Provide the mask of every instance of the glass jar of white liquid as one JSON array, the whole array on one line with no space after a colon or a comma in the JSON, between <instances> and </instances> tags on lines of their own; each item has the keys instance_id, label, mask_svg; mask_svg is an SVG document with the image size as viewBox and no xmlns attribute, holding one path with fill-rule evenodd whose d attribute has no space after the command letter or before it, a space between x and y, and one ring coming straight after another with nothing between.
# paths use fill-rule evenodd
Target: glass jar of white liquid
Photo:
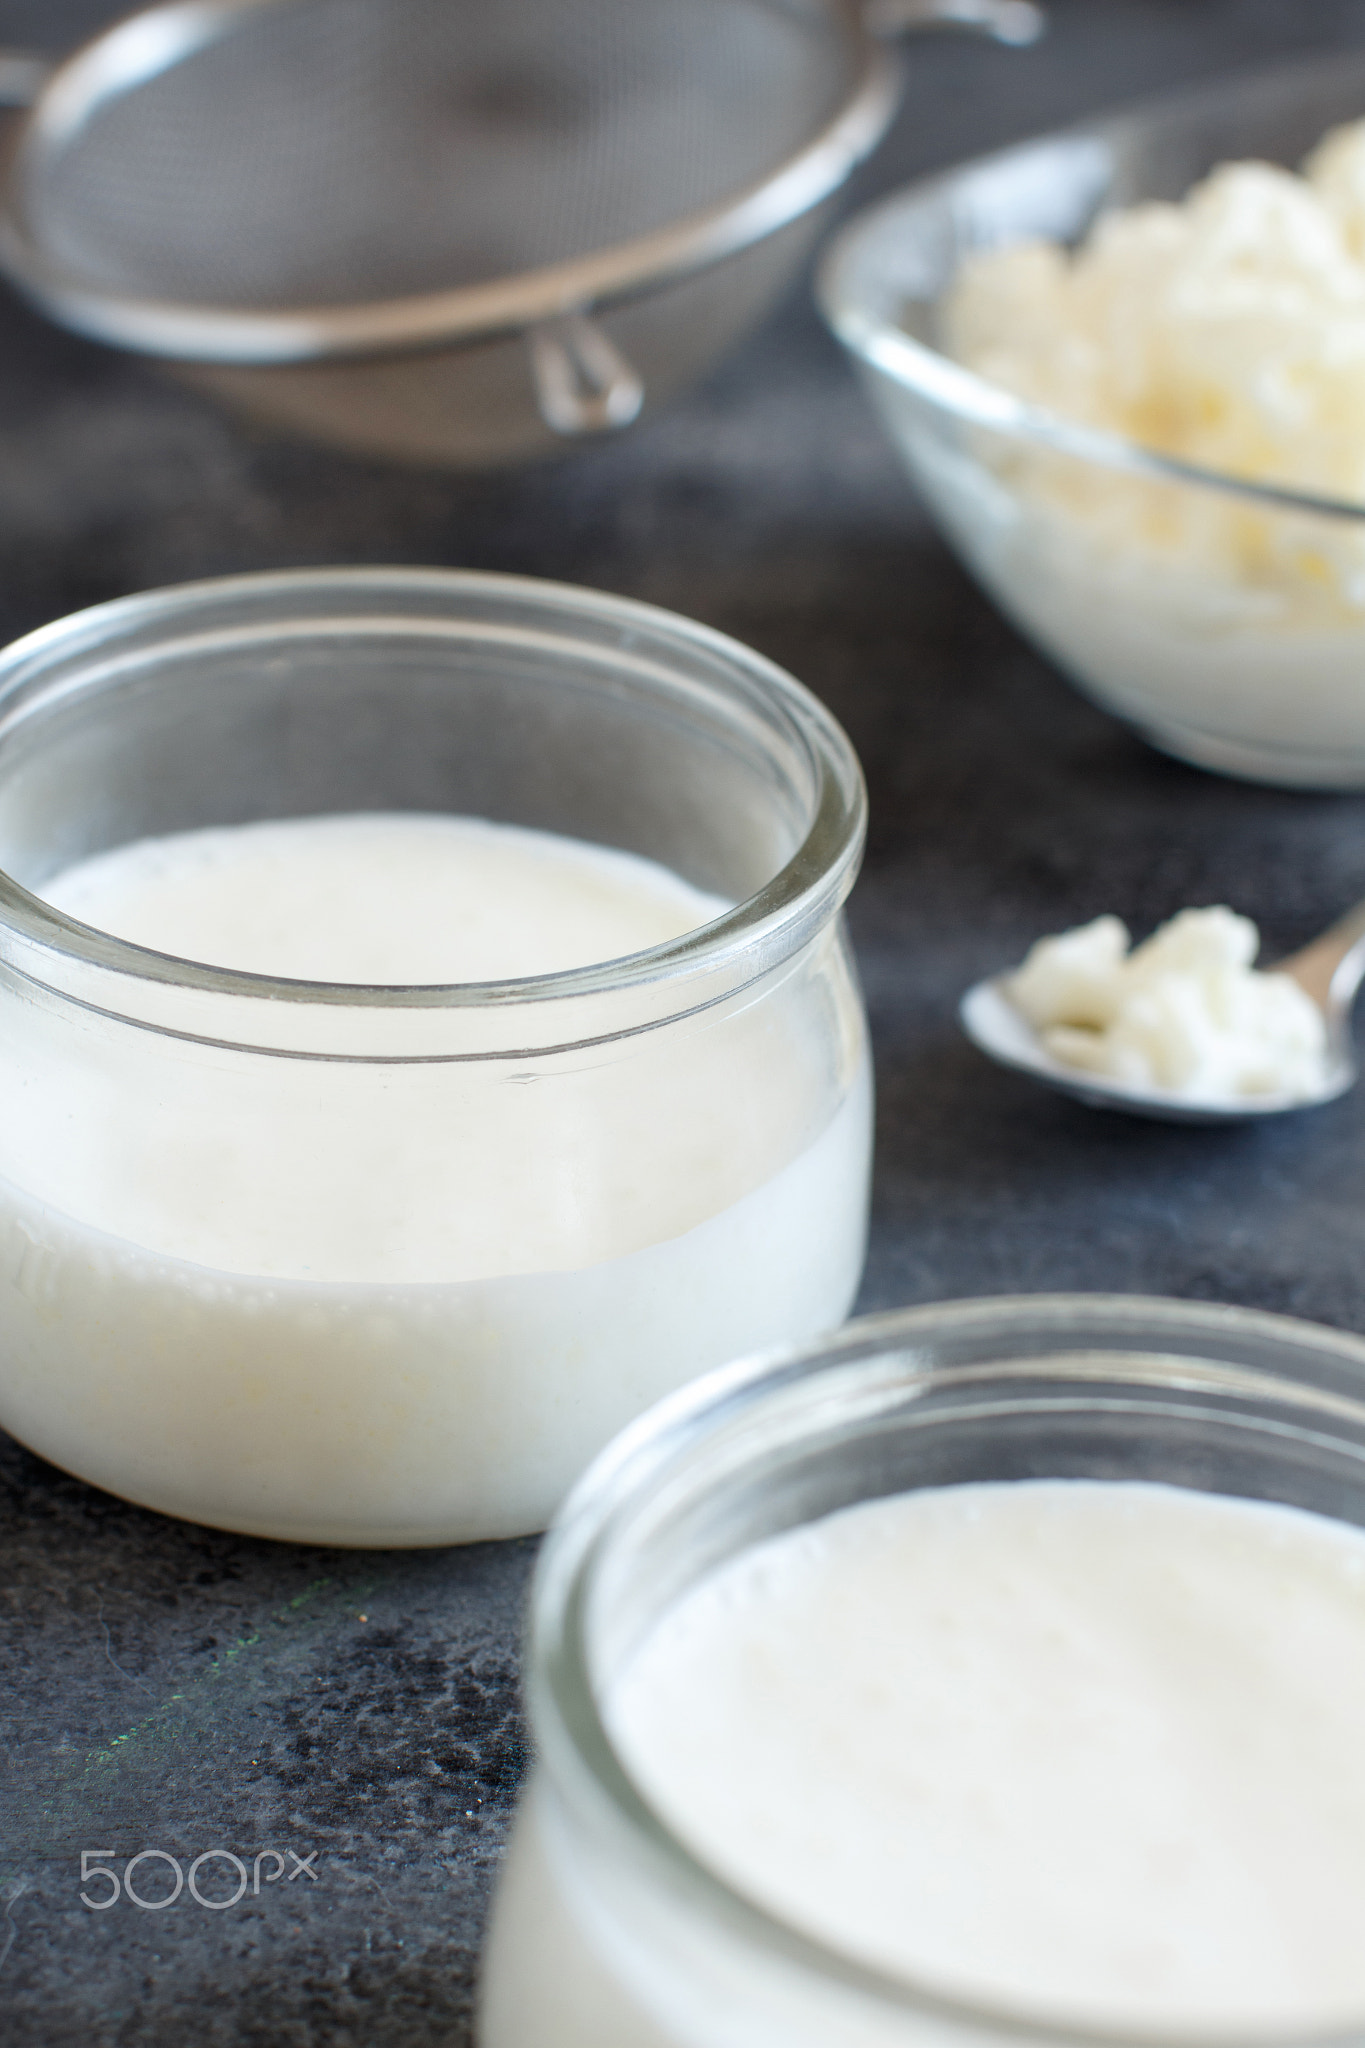
<instances>
[{"instance_id":1,"label":"glass jar of white liquid","mask_svg":"<svg viewBox=\"0 0 1365 2048\"><path fill-rule=\"evenodd\" d=\"M839 913L861 856L866 807L856 757L833 719L792 679L724 637L646 606L519 579L418 570L286 573L189 586L108 604L35 633L0 656L0 1426L65 1468L141 1503L218 1526L318 1543L423 1544L512 1535L542 1527L571 1480L624 1422L695 1374L765 1343L809 1337L847 1314L864 1258L871 1088L864 1019Z\"/></svg>"},{"instance_id":2,"label":"glass jar of white liquid","mask_svg":"<svg viewBox=\"0 0 1365 2048\"><path fill-rule=\"evenodd\" d=\"M494 1906L484 1977L480 2048L907 2048L912 2042L1287 2041L1360 2029L1365 2019L1365 1759L1365 1342L1274 1316L1177 1302L1075 1295L957 1303L871 1319L770 1367L734 1366L675 1396L628 1431L580 1483L541 1557L533 1599L526 1691L538 1756Z\"/></svg>"}]
</instances>

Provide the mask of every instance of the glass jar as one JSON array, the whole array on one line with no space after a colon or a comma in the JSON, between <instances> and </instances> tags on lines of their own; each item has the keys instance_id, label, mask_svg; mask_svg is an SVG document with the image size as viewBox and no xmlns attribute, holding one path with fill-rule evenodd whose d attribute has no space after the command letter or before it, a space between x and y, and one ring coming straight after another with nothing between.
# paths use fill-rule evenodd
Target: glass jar
<instances>
[{"instance_id":1,"label":"glass jar","mask_svg":"<svg viewBox=\"0 0 1365 2048\"><path fill-rule=\"evenodd\" d=\"M734 641L658 610L591 592L507 577L400 569L307 571L192 585L110 603L31 634L0 657L0 1424L61 1467L144 1504L217 1526L310 1542L411 1545L508 1536L542 1527L574 1476L629 1418L697 1373L758 1346L812 1335L848 1313L864 1257L872 1110L865 1022L839 911L861 860L866 805L856 757L836 723L800 685ZM367 988L277 979L174 960L74 923L36 893L72 862L150 836L312 814L465 813L646 855L734 907L679 939L620 960L517 982Z\"/></svg>"},{"instance_id":2,"label":"glass jar","mask_svg":"<svg viewBox=\"0 0 1365 2048\"><path fill-rule=\"evenodd\" d=\"M635 1787L605 1729L600 1702L657 1617L711 1572L753 1545L853 1504L930 1486L1050 1478L1146 1481L1290 1505L1365 1524L1365 1341L1273 1315L1155 1299L1057 1295L952 1303L862 1320L814 1349L719 1372L672 1398L626 1433L580 1483L540 1558L533 1595L525 1691L538 1754L495 1901L484 1971L480 2048L902 2048L920 2042L1082 2042L1086 2035L1002 2009L956 2002L823 1946L734 1890L685 1845Z\"/></svg>"}]
</instances>

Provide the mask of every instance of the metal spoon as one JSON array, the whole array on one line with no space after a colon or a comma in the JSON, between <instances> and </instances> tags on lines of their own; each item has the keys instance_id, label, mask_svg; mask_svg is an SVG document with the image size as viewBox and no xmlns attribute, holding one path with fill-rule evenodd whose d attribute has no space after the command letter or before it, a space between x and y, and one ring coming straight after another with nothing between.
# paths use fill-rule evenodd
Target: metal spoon
<instances>
[{"instance_id":1,"label":"metal spoon","mask_svg":"<svg viewBox=\"0 0 1365 2048\"><path fill-rule=\"evenodd\" d=\"M1032 1027L1007 998L1008 974L986 978L967 991L959 1006L959 1021L970 1040L991 1059L1093 1106L1164 1121L1201 1124L1226 1123L1318 1106L1347 1093L1358 1076L1351 1024L1351 1006L1365 974L1365 905L1363 901L1300 951L1277 964L1276 971L1289 975L1322 1010L1328 1035L1323 1085L1312 1096L1273 1094L1203 1101L1156 1088L1143 1088L1069 1067L1045 1049Z\"/></svg>"}]
</instances>

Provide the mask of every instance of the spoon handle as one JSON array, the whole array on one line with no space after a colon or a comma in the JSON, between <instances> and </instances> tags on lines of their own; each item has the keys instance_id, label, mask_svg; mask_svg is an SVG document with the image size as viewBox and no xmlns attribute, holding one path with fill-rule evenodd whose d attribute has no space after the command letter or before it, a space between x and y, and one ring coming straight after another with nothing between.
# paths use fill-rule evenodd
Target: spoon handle
<instances>
[{"instance_id":1,"label":"spoon handle","mask_svg":"<svg viewBox=\"0 0 1365 2048\"><path fill-rule=\"evenodd\" d=\"M1277 969L1293 978L1325 1011L1348 1007L1365 975L1365 902L1361 902L1302 950L1279 963Z\"/></svg>"}]
</instances>

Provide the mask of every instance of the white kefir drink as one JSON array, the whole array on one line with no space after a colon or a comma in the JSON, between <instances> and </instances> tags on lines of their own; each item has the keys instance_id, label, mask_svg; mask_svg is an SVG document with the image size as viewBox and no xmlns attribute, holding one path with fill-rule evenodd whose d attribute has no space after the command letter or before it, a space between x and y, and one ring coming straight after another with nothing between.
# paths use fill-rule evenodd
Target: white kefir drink
<instances>
[{"instance_id":1,"label":"white kefir drink","mask_svg":"<svg viewBox=\"0 0 1365 2048\"><path fill-rule=\"evenodd\" d=\"M16 1003L0 1046L0 1424L62 1466L130 1497L208 1523L312 1541L414 1543L509 1535L541 1527L577 1471L623 1423L684 1378L743 1351L834 1325L848 1312L863 1258L870 1129L868 1064L858 999L836 923L743 992L620 1037L545 1045L511 1010L486 1056L430 1056L421 1006L348 1017L344 1057L292 1042L287 986L268 1003L266 1051L143 1027L75 1004ZM234 826L146 840L80 862L42 884L42 896L79 922L156 952L257 976L378 988L520 981L636 954L710 922L729 907L649 860L564 837L465 818L375 813Z\"/></svg>"},{"instance_id":2,"label":"white kefir drink","mask_svg":"<svg viewBox=\"0 0 1365 2048\"><path fill-rule=\"evenodd\" d=\"M605 1689L602 1717L626 1772L669 1831L730 1889L826 1948L940 1999L1095 2031L1294 2038L1365 2022L1365 1531L1294 1508L1153 1484L1063 1479L939 1487L864 1503L757 1545L710 1573L653 1622ZM553 1797L537 1788L519 1825L492 1933L482 2048L760 2048L828 2041L852 2048L963 2037L960 2020L874 2010L835 1982L829 2011L811 1990L762 1989L763 1950L712 1925L710 1955L662 1886L653 1922L624 1893L612 1903Z\"/></svg>"}]
</instances>

